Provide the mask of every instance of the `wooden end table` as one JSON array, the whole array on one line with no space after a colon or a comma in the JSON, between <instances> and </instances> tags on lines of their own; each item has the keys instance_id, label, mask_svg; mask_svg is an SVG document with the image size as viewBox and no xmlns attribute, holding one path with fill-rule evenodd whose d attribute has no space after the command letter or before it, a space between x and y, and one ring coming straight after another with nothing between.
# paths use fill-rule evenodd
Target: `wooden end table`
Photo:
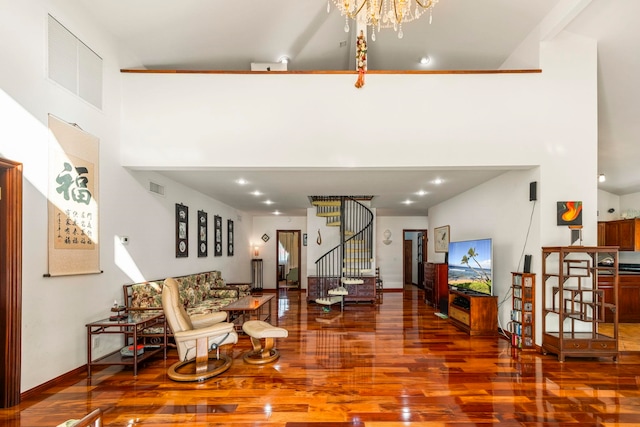
<instances>
[{"instance_id":1,"label":"wooden end table","mask_svg":"<svg viewBox=\"0 0 640 427\"><path fill-rule=\"evenodd\" d=\"M106 365L128 365L133 367L133 375L137 376L138 364L162 351L164 352L164 359L167 359L167 326L163 311L159 311L131 311L126 313L126 317L120 320L114 320L104 319L87 324L87 367L88 377L91 377L91 366ZM122 356L119 349L113 352L93 360L92 357L92 337L100 334L122 334L124 339L124 346L134 345L133 356ZM144 352L138 355L135 349L140 338L142 338L144 330L154 326L162 326L164 329L164 335L163 340L159 345L149 346L145 346Z\"/></svg>"}]
</instances>

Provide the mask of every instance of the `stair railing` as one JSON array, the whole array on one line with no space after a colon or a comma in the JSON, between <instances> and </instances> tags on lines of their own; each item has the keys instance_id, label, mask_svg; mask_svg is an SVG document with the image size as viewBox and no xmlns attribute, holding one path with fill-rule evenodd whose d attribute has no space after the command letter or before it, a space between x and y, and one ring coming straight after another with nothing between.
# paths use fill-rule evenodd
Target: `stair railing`
<instances>
[{"instance_id":1,"label":"stair railing","mask_svg":"<svg viewBox=\"0 0 640 427\"><path fill-rule=\"evenodd\" d=\"M317 206L317 212L325 212L319 216L327 216L327 225L335 225L339 220L340 232L340 243L320 257L316 262L316 273L318 284L319 298L328 298L328 290L351 283L360 283L362 275L371 274L373 250L373 213L364 205L351 197L342 196L330 198L339 202L339 219L326 212L336 212L336 206L330 208L326 206Z\"/></svg>"}]
</instances>

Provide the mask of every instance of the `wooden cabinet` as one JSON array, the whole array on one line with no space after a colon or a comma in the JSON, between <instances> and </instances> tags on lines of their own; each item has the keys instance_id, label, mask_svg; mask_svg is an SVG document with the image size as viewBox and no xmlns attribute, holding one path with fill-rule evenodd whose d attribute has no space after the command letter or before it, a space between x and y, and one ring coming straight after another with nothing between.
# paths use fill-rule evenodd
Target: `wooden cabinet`
<instances>
[{"instance_id":1,"label":"wooden cabinet","mask_svg":"<svg viewBox=\"0 0 640 427\"><path fill-rule=\"evenodd\" d=\"M461 291L455 291L451 290L448 297L449 301L448 314L450 322L457 327L472 336L479 336L483 335L488 336L498 334L497 313L497 297L486 295L466 293Z\"/></svg>"},{"instance_id":2,"label":"wooden cabinet","mask_svg":"<svg viewBox=\"0 0 640 427\"><path fill-rule=\"evenodd\" d=\"M640 323L640 275L618 275L618 299L617 310L619 323ZM599 288L604 289L605 301L612 301L614 297L614 276L601 275L599 278ZM605 311L605 321L611 323L615 320L612 311Z\"/></svg>"},{"instance_id":3,"label":"wooden cabinet","mask_svg":"<svg viewBox=\"0 0 640 427\"><path fill-rule=\"evenodd\" d=\"M512 306L510 327L512 346L524 350L535 350L535 274L529 273L512 272Z\"/></svg>"},{"instance_id":4,"label":"wooden cabinet","mask_svg":"<svg viewBox=\"0 0 640 427\"><path fill-rule=\"evenodd\" d=\"M448 285L447 281L448 269L448 265L444 263L425 263L424 272L425 294L425 303L432 306L445 314L448 312Z\"/></svg>"},{"instance_id":5,"label":"wooden cabinet","mask_svg":"<svg viewBox=\"0 0 640 427\"><path fill-rule=\"evenodd\" d=\"M362 284L345 284L344 286L347 290L350 293L344 297L344 302L375 302L376 296L375 276L364 276ZM307 283L307 302L313 302L320 297L319 280L318 276L308 276ZM336 277L327 279L327 286L329 289L338 287L340 282L340 278Z\"/></svg>"},{"instance_id":6,"label":"wooden cabinet","mask_svg":"<svg viewBox=\"0 0 640 427\"><path fill-rule=\"evenodd\" d=\"M606 236L606 223L604 222L598 222L597 229L597 245L600 246L605 246L606 244L605 240Z\"/></svg>"},{"instance_id":7,"label":"wooden cabinet","mask_svg":"<svg viewBox=\"0 0 640 427\"><path fill-rule=\"evenodd\" d=\"M640 218L636 218L632 219L618 220L599 223L604 224L603 228L599 224L598 231L599 233L604 232L604 237L598 235L598 241L604 241L604 246L618 246L620 251L640 251Z\"/></svg>"},{"instance_id":8,"label":"wooden cabinet","mask_svg":"<svg viewBox=\"0 0 640 427\"><path fill-rule=\"evenodd\" d=\"M564 361L566 356L585 357L612 357L615 361L618 356L618 316L617 312L618 294L618 252L616 247L600 246L589 247L583 246L571 246L569 247L543 247L542 252L542 286L544 307L542 319L543 337L542 343L543 353L557 354L560 361ZM599 334L599 325L606 321L607 316L612 317L612 333L609 335ZM609 277L613 286L609 297L600 285L600 277ZM611 257L613 264L604 266L597 262L604 257Z\"/></svg>"}]
</instances>

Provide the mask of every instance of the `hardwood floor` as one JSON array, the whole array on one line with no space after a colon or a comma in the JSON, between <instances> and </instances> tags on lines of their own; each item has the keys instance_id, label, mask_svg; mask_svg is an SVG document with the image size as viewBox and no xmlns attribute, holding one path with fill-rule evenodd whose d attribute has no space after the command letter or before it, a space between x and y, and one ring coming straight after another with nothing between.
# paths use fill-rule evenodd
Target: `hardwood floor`
<instances>
[{"instance_id":1,"label":"hardwood floor","mask_svg":"<svg viewBox=\"0 0 640 427\"><path fill-rule=\"evenodd\" d=\"M640 324L634 323L620 323L618 326L618 335L619 349L622 351L627 351L640 352ZM605 335L613 336L613 324L602 324L599 328L599 332Z\"/></svg>"},{"instance_id":2,"label":"hardwood floor","mask_svg":"<svg viewBox=\"0 0 640 427\"><path fill-rule=\"evenodd\" d=\"M380 304L348 304L342 314L337 304L329 314L322 311L322 307L304 302L304 294L290 290L272 301L279 316L271 322L289 330L289 337L276 342L282 356L275 364L260 366L243 363L242 354L251 347L246 335L228 352L235 360L229 371L204 383L180 383L169 380L165 371L176 359L175 350L170 351L168 360L156 359L141 367L135 379L130 368L109 367L96 371L90 380L83 373L69 378L12 409L0 410L0 426L52 427L70 418L78 418L98 407L104 411L104 425L120 427L182 425L201 427L222 426L322 427L327 426L395 427L406 426L550 426L567 425L600 426L640 426L640 353L623 353L619 360L570 358L561 364L554 355L523 353L511 349L507 340L496 337L471 338L434 314L433 310L424 304L422 291L410 285L404 292L385 293Z\"/></svg>"}]
</instances>

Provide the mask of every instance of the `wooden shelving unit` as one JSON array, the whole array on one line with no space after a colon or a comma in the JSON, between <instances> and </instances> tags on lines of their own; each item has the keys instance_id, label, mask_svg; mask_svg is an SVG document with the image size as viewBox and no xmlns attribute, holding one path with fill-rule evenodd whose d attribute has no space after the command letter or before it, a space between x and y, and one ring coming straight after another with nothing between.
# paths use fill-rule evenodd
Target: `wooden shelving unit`
<instances>
[{"instance_id":1,"label":"wooden shelving unit","mask_svg":"<svg viewBox=\"0 0 640 427\"><path fill-rule=\"evenodd\" d=\"M566 356L577 357L612 357L615 361L618 357L618 316L616 308L618 303L618 248L607 246L571 246L567 247L542 247L542 276L544 308L543 313L543 340L542 345L543 353L557 354L559 360L564 361ZM609 292L611 300L605 299L605 290L599 287L599 276L610 278L613 284L613 292ZM612 320L613 330L611 336L599 333L599 325L608 318ZM608 258L612 262L599 263L603 258Z\"/></svg>"},{"instance_id":2,"label":"wooden shelving unit","mask_svg":"<svg viewBox=\"0 0 640 427\"><path fill-rule=\"evenodd\" d=\"M511 330L511 345L524 351L536 350L535 339L535 274L527 273L512 272L512 293Z\"/></svg>"}]
</instances>

